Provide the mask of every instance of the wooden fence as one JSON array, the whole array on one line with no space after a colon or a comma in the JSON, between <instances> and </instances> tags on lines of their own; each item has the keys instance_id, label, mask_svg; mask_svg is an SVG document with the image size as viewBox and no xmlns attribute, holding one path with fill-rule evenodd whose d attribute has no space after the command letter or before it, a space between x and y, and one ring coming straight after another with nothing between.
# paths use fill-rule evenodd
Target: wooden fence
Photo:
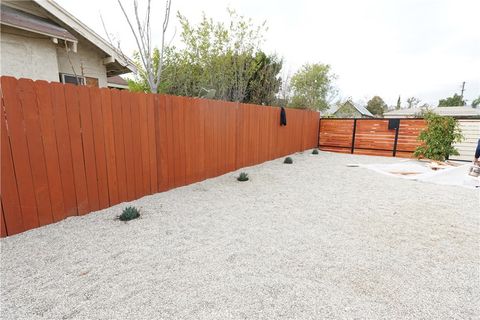
<instances>
[{"instance_id":1,"label":"wooden fence","mask_svg":"<svg viewBox=\"0 0 480 320\"><path fill-rule=\"evenodd\" d=\"M420 132L425 126L425 121L422 119L321 119L319 133L319 146L320 150L347 153L385 156L408 157L412 157L415 149L420 143L417 139Z\"/></svg>"},{"instance_id":2,"label":"wooden fence","mask_svg":"<svg viewBox=\"0 0 480 320\"><path fill-rule=\"evenodd\" d=\"M317 146L319 117L317 112L287 109L287 126L279 126L280 109L275 107L251 105L229 102L93 88L6 77L1 77L2 108L1 131L1 236L10 235L58 221L70 216L81 215L150 194L189 184L299 151Z\"/></svg>"}]
</instances>

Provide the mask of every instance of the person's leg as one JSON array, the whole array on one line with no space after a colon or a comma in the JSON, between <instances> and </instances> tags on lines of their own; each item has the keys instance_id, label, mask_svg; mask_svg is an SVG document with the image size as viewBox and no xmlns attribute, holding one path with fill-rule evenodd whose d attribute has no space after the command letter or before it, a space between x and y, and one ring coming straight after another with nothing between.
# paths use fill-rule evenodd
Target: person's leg
<instances>
[{"instance_id":1,"label":"person's leg","mask_svg":"<svg viewBox=\"0 0 480 320\"><path fill-rule=\"evenodd\" d=\"M480 140L479 138L477 145L477 147L475 153L475 161L479 161L478 160L480 157Z\"/></svg>"}]
</instances>

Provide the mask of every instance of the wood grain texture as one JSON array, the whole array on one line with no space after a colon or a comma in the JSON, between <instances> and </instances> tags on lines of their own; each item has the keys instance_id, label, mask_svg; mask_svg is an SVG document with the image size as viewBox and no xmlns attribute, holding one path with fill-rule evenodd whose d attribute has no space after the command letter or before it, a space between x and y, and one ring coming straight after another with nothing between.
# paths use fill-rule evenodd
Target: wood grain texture
<instances>
[{"instance_id":1,"label":"wood grain texture","mask_svg":"<svg viewBox=\"0 0 480 320\"><path fill-rule=\"evenodd\" d=\"M2 105L4 112L1 118L1 169L0 236L11 235L72 216L106 208L120 202L134 200L149 194L182 186L276 158L294 152L316 147L318 136L318 113L287 109L288 126L279 127L280 108L204 99L135 93L116 90L82 87L7 77L1 77ZM413 129L404 127L409 133Z\"/></svg>"}]
</instances>

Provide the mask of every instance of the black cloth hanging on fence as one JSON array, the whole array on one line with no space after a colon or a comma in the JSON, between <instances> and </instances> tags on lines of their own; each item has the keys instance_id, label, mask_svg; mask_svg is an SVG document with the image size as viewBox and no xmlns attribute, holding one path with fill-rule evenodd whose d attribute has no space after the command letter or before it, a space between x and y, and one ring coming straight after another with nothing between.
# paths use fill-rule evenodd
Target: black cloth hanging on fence
<instances>
[{"instance_id":1,"label":"black cloth hanging on fence","mask_svg":"<svg viewBox=\"0 0 480 320\"><path fill-rule=\"evenodd\" d=\"M280 124L281 126L285 126L287 125L286 112L284 107L281 107L280 118Z\"/></svg>"}]
</instances>

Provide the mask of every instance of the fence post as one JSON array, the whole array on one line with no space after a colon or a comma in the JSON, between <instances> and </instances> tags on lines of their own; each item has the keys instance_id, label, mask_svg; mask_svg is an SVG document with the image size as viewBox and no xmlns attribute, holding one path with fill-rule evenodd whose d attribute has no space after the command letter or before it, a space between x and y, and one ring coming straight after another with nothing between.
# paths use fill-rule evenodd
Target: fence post
<instances>
[{"instance_id":1,"label":"fence post","mask_svg":"<svg viewBox=\"0 0 480 320\"><path fill-rule=\"evenodd\" d=\"M319 148L320 144L320 135L321 121L321 117L319 117L318 133L317 134L317 148Z\"/></svg>"},{"instance_id":2,"label":"fence post","mask_svg":"<svg viewBox=\"0 0 480 320\"><path fill-rule=\"evenodd\" d=\"M355 153L354 152L355 140L356 131L356 127L357 119L354 119L354 123L353 128L352 137L351 154Z\"/></svg>"},{"instance_id":3,"label":"fence post","mask_svg":"<svg viewBox=\"0 0 480 320\"><path fill-rule=\"evenodd\" d=\"M401 120L399 118L398 124L395 129L395 134L393 150L393 157L396 157L397 146L399 130Z\"/></svg>"}]
</instances>

